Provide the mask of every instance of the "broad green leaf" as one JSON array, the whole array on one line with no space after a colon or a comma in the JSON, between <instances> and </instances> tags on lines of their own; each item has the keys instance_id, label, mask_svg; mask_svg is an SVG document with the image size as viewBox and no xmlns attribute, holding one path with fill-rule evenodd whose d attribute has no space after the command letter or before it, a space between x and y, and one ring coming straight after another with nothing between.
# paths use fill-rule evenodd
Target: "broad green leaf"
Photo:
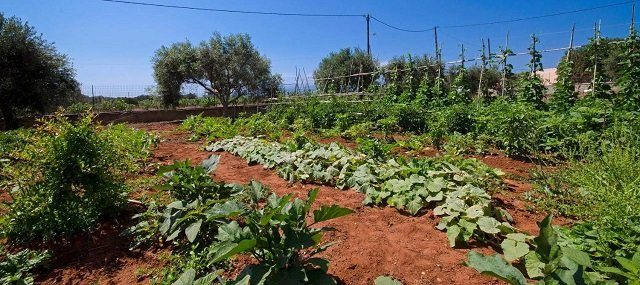
<instances>
[{"instance_id":1,"label":"broad green leaf","mask_svg":"<svg viewBox=\"0 0 640 285\"><path fill-rule=\"evenodd\" d=\"M204 171L208 174L216 170L220 159L220 156L218 155L211 155L210 157L202 162L202 167L206 170Z\"/></svg>"},{"instance_id":2,"label":"broad green leaf","mask_svg":"<svg viewBox=\"0 0 640 285\"><path fill-rule=\"evenodd\" d=\"M486 233L492 234L496 234L500 232L500 228L499 230L498 227L500 224L495 218L483 216L478 219L477 223L480 229L481 230Z\"/></svg>"},{"instance_id":3,"label":"broad green leaf","mask_svg":"<svg viewBox=\"0 0 640 285\"><path fill-rule=\"evenodd\" d=\"M552 226L552 215L547 215L542 221L538 223L540 230L539 236L533 239L537 246L536 251L541 258L541 261L545 263L549 263L559 257L560 249L557 243L558 238L556 233Z\"/></svg>"},{"instance_id":4,"label":"broad green leaf","mask_svg":"<svg viewBox=\"0 0 640 285\"><path fill-rule=\"evenodd\" d=\"M461 231L460 227L456 225L454 225L447 228L447 237L449 241L450 247L455 247L457 238L459 235Z\"/></svg>"},{"instance_id":5,"label":"broad green leaf","mask_svg":"<svg viewBox=\"0 0 640 285\"><path fill-rule=\"evenodd\" d=\"M171 241L178 237L181 231L181 229L176 229L176 230L172 232L172 234L167 237L166 241Z\"/></svg>"},{"instance_id":6,"label":"broad green leaf","mask_svg":"<svg viewBox=\"0 0 640 285\"><path fill-rule=\"evenodd\" d=\"M426 197L426 201L428 202L437 201L442 201L444 198L444 194L441 192L439 192L434 195L430 195Z\"/></svg>"},{"instance_id":7,"label":"broad green leaf","mask_svg":"<svg viewBox=\"0 0 640 285\"><path fill-rule=\"evenodd\" d=\"M160 175L174 170L179 167L177 166L179 165L173 164L171 165L166 165L160 166L156 172L157 175Z\"/></svg>"},{"instance_id":8,"label":"broad green leaf","mask_svg":"<svg viewBox=\"0 0 640 285\"><path fill-rule=\"evenodd\" d=\"M501 244L503 250L504 256L507 261L511 262L520 258L526 255L530 251L528 243L509 239L505 239Z\"/></svg>"},{"instance_id":9,"label":"broad green leaf","mask_svg":"<svg viewBox=\"0 0 640 285\"><path fill-rule=\"evenodd\" d=\"M591 261L589 255L586 253L571 247L563 247L562 249L563 257L565 257L569 259L579 265L586 267L591 267Z\"/></svg>"},{"instance_id":10,"label":"broad green leaf","mask_svg":"<svg viewBox=\"0 0 640 285\"><path fill-rule=\"evenodd\" d=\"M616 261L625 269L630 272L636 274L636 275L640 273L640 267L636 266L633 261L629 259L621 257L615 257Z\"/></svg>"},{"instance_id":11,"label":"broad green leaf","mask_svg":"<svg viewBox=\"0 0 640 285\"><path fill-rule=\"evenodd\" d=\"M195 222L188 226L185 230L185 234L188 240L188 241L193 243L196 237L200 230L203 220L201 219L199 219L199 220Z\"/></svg>"},{"instance_id":12,"label":"broad green leaf","mask_svg":"<svg viewBox=\"0 0 640 285\"><path fill-rule=\"evenodd\" d=\"M531 251L525 255L524 258L525 267L527 271L527 275L531 278L539 278L544 276L543 270L545 265L545 264L541 262L537 255L535 251Z\"/></svg>"},{"instance_id":13,"label":"broad green leaf","mask_svg":"<svg viewBox=\"0 0 640 285\"><path fill-rule=\"evenodd\" d=\"M470 207L466 210L466 214L468 218L474 219L478 218L484 215L484 210L482 205L475 205Z\"/></svg>"},{"instance_id":14,"label":"broad green leaf","mask_svg":"<svg viewBox=\"0 0 640 285\"><path fill-rule=\"evenodd\" d=\"M321 269L322 271L327 272L328 270L329 265L329 261L325 259L321 258L311 258L307 260L307 263L314 265Z\"/></svg>"},{"instance_id":15,"label":"broad green leaf","mask_svg":"<svg viewBox=\"0 0 640 285\"><path fill-rule=\"evenodd\" d=\"M316 199L317 196L319 191L319 188L314 188L308 192L308 197L306 202L305 203L304 212L307 213L310 209L312 205Z\"/></svg>"},{"instance_id":16,"label":"broad green leaf","mask_svg":"<svg viewBox=\"0 0 640 285\"><path fill-rule=\"evenodd\" d=\"M220 225L218 229L218 233L215 238L223 242L230 241L234 242L245 238L247 234L240 226L236 221L232 221L226 224Z\"/></svg>"},{"instance_id":17,"label":"broad green leaf","mask_svg":"<svg viewBox=\"0 0 640 285\"><path fill-rule=\"evenodd\" d=\"M329 206L323 205L321 209L313 211L314 223L316 223L348 215L355 212L352 210L347 208L343 208L336 205Z\"/></svg>"},{"instance_id":18,"label":"broad green leaf","mask_svg":"<svg viewBox=\"0 0 640 285\"><path fill-rule=\"evenodd\" d=\"M442 177L438 177L433 180L428 182L427 185L428 190L433 193L441 192L442 190L445 186L446 185L444 180Z\"/></svg>"},{"instance_id":19,"label":"broad green leaf","mask_svg":"<svg viewBox=\"0 0 640 285\"><path fill-rule=\"evenodd\" d=\"M180 275L180 277L176 281L171 284L173 285L193 285L193 283L195 279L196 273L195 269L191 268L190 268Z\"/></svg>"},{"instance_id":20,"label":"broad green leaf","mask_svg":"<svg viewBox=\"0 0 640 285\"><path fill-rule=\"evenodd\" d=\"M490 256L486 256L474 251L470 251L468 254L468 259L465 263L465 265L473 268L483 274L495 277L514 285L526 285L527 283L523 274L516 268L508 264L500 255L496 254Z\"/></svg>"},{"instance_id":21,"label":"broad green leaf","mask_svg":"<svg viewBox=\"0 0 640 285\"><path fill-rule=\"evenodd\" d=\"M220 271L207 274L207 275L200 278L199 278L193 282L193 285L209 285L214 284L215 281L218 277L221 271L220 269Z\"/></svg>"},{"instance_id":22,"label":"broad green leaf","mask_svg":"<svg viewBox=\"0 0 640 285\"><path fill-rule=\"evenodd\" d=\"M418 197L416 197L408 203L407 203L406 207L408 212L412 215L416 215L424 206L422 199L421 199Z\"/></svg>"},{"instance_id":23,"label":"broad green leaf","mask_svg":"<svg viewBox=\"0 0 640 285\"><path fill-rule=\"evenodd\" d=\"M458 221L458 225L462 228L460 229L464 229L463 234L463 240L466 242L470 239L473 234L473 233L477 227L477 224L466 220L465 219L461 219Z\"/></svg>"},{"instance_id":24,"label":"broad green leaf","mask_svg":"<svg viewBox=\"0 0 640 285\"><path fill-rule=\"evenodd\" d=\"M511 233L506 235L506 238L512 240L520 242L526 242L526 240L530 238L530 236L522 233Z\"/></svg>"},{"instance_id":25,"label":"broad green leaf","mask_svg":"<svg viewBox=\"0 0 640 285\"><path fill-rule=\"evenodd\" d=\"M635 277L629 273L623 271L618 268L612 267L598 267L597 269L600 271L614 274L625 277L631 279Z\"/></svg>"},{"instance_id":26,"label":"broad green leaf","mask_svg":"<svg viewBox=\"0 0 640 285\"><path fill-rule=\"evenodd\" d=\"M397 280L387 276L379 276L374 280L374 284L377 285L402 285L404 284Z\"/></svg>"},{"instance_id":27,"label":"broad green leaf","mask_svg":"<svg viewBox=\"0 0 640 285\"><path fill-rule=\"evenodd\" d=\"M250 239L248 240L243 240L238 243L225 243L221 245L217 249L214 256L211 259L209 263L212 264L226 259L238 253L243 252L252 248L256 246L256 239Z\"/></svg>"}]
</instances>

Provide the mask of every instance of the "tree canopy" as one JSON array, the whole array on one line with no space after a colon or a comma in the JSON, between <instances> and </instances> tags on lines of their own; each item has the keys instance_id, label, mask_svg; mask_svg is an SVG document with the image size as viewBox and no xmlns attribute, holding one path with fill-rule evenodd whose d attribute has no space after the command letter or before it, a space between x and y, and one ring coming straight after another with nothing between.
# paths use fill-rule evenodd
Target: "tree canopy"
<instances>
[{"instance_id":1,"label":"tree canopy","mask_svg":"<svg viewBox=\"0 0 640 285\"><path fill-rule=\"evenodd\" d=\"M320 62L318 69L314 71L314 77L317 88L324 92L346 92L361 91L365 89L375 81L377 77L375 75L351 76L350 75L362 73L369 73L375 71L377 64L364 50L357 48L344 48L337 52L332 52Z\"/></svg>"},{"instance_id":2,"label":"tree canopy","mask_svg":"<svg viewBox=\"0 0 640 285\"><path fill-rule=\"evenodd\" d=\"M617 38L603 38L599 40L602 48L596 49L594 46L595 41L591 41L587 44L581 47L574 49L571 53L571 57L573 74L571 80L577 83L584 83L591 82L593 75L593 57L595 52L598 51L603 70L603 75L605 78L614 79L619 77L622 67L619 63L623 61L624 53L625 49L623 44L616 44L613 42L623 42L625 39ZM561 62L565 59L566 55L562 57Z\"/></svg>"},{"instance_id":3,"label":"tree canopy","mask_svg":"<svg viewBox=\"0 0 640 285\"><path fill-rule=\"evenodd\" d=\"M180 89L183 83L199 85L220 101L226 111L228 106L244 96L263 96L271 93L278 88L282 81L279 75L272 75L270 69L270 61L259 53L252 43L250 37L245 34L233 34L224 37L218 33L214 33L210 39L202 42L196 46L187 41L175 43L168 47L164 46L157 50L153 59L154 69L154 75L164 102L168 106L175 106L180 97Z\"/></svg>"},{"instance_id":4,"label":"tree canopy","mask_svg":"<svg viewBox=\"0 0 640 285\"><path fill-rule=\"evenodd\" d=\"M8 18L0 13L0 103L0 110L5 121L7 130L17 128L16 112L21 111L46 112L56 107L67 103L79 94L77 81L74 79L75 73L67 57L59 53L52 44L43 39L41 35L37 34L34 28L15 17Z\"/></svg>"}]
</instances>

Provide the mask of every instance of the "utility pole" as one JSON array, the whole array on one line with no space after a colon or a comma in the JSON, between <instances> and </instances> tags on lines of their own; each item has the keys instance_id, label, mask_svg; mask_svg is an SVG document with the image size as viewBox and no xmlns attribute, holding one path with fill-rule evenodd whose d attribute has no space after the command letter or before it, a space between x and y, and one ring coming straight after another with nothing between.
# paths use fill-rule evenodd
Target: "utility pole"
<instances>
[{"instance_id":1,"label":"utility pole","mask_svg":"<svg viewBox=\"0 0 640 285\"><path fill-rule=\"evenodd\" d=\"M370 38L370 16L368 13L366 16L366 24L367 42L367 53L370 57L371 55Z\"/></svg>"},{"instance_id":2,"label":"utility pole","mask_svg":"<svg viewBox=\"0 0 640 285\"><path fill-rule=\"evenodd\" d=\"M439 61L440 59L438 58L439 54L438 48L439 49L438 45L438 41L437 26L436 26L432 29L434 29L434 34L435 46L435 50L436 60Z\"/></svg>"},{"instance_id":3,"label":"utility pole","mask_svg":"<svg viewBox=\"0 0 640 285\"><path fill-rule=\"evenodd\" d=\"M570 61L570 58L571 52L573 48L574 39L575 27L575 22L572 27L570 38L569 47L567 54L567 61Z\"/></svg>"}]
</instances>

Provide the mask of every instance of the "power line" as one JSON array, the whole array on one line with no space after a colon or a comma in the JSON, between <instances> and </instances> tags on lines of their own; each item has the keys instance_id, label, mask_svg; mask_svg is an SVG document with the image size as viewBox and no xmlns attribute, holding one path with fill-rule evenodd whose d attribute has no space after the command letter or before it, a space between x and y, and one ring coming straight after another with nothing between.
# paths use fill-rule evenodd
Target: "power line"
<instances>
[{"instance_id":1,"label":"power line","mask_svg":"<svg viewBox=\"0 0 640 285\"><path fill-rule=\"evenodd\" d=\"M545 18L558 16L577 13L590 11L607 8L629 4L634 2L634 0L628 1L593 7L585 8L576 10L560 12L549 14L527 17L505 20L501 20L489 22L477 23L469 24L453 25L437 26L438 28L445 29L461 28L490 25L510 23ZM371 18L380 23L390 28L400 31L406 32L417 33L433 31L434 28L415 30L400 28L384 22L378 19L371 15Z\"/></svg>"},{"instance_id":2,"label":"power line","mask_svg":"<svg viewBox=\"0 0 640 285\"><path fill-rule=\"evenodd\" d=\"M419 30L411 30L400 28L384 22L373 16L370 16L370 18L381 24L393 29L405 32L418 33L426 32L435 30L434 29L434 28Z\"/></svg>"},{"instance_id":3,"label":"power line","mask_svg":"<svg viewBox=\"0 0 640 285\"><path fill-rule=\"evenodd\" d=\"M257 11L247 11L239 10L219 9L211 8L193 7L187 6L169 5L153 3L144 2L140 2L117 0L102 0L100 1L108 2L125 4L156 7L180 9L201 11L234 13L245 14L271 15L276 16L290 16L313 17L361 17L366 16L363 14L320 14L298 13L267 12Z\"/></svg>"},{"instance_id":4,"label":"power line","mask_svg":"<svg viewBox=\"0 0 640 285\"><path fill-rule=\"evenodd\" d=\"M483 26L497 24L511 23L516 22L530 20L538 19L557 16L577 13L589 11L617 6L633 3L635 1L634 0L628 1L599 6L581 9L561 12L543 15L527 17L489 22L469 24L443 26L439 28L460 28L476 26Z\"/></svg>"}]
</instances>

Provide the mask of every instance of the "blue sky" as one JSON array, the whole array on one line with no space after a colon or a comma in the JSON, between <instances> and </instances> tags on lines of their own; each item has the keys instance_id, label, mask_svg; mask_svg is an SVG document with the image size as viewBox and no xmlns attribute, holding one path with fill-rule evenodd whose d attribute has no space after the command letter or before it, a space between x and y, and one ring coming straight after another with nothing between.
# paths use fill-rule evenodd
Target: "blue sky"
<instances>
[{"instance_id":1,"label":"blue sky","mask_svg":"<svg viewBox=\"0 0 640 285\"><path fill-rule=\"evenodd\" d=\"M0 0L0 11L7 16L17 16L33 25L47 40L54 42L59 51L70 56L77 71L77 79L85 85L142 85L153 84L151 57L160 46L186 40L197 43L208 38L212 32L249 34L259 51L271 59L273 71L282 74L286 82L294 81L296 68L303 69L310 75L324 56L343 47L366 47L365 21L362 17L334 18L284 17L219 13L127 5L93 0ZM144 2L223 9L305 13L370 14L387 23L407 29L426 29L430 27L488 22L548 14L624 2L624 0L605 1L601 0L511 1L441 1L419 0L392 1L370 0L341 1L335 0L308 0L255 1L243 0L140 0ZM504 41L506 33L510 32L510 47L515 51L525 51L530 41L530 33L540 34L540 48L554 48L568 46L570 25L576 24L576 44L584 44L593 33L593 23L601 19L603 35L608 37L623 36L627 33L631 15L631 3L607 8L573 14L513 23L439 30L439 40L443 45L443 60L456 60L459 53L459 44L464 43L469 57L479 55L482 38L490 38L494 52ZM374 58L384 63L396 55L434 53L433 32L419 33L407 33L394 30L372 21L371 26L371 45ZM543 61L544 67L554 67L562 53L544 53ZM525 68L526 56L512 59L517 71Z\"/></svg>"}]
</instances>

